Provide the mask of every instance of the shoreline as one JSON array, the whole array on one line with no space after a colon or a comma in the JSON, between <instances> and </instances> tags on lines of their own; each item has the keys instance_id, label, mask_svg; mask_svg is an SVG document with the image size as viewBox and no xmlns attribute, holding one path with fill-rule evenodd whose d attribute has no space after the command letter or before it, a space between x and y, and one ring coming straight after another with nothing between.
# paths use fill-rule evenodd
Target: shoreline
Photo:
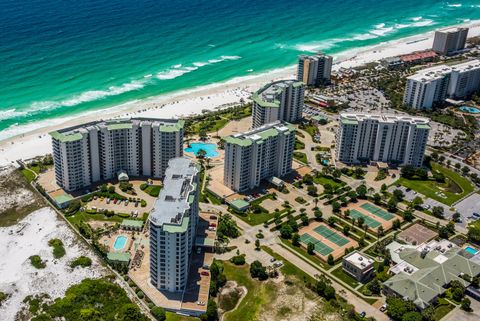
<instances>
[{"instance_id":1,"label":"shoreline","mask_svg":"<svg viewBox=\"0 0 480 321\"><path fill-rule=\"evenodd\" d=\"M190 89L152 97L142 100L136 100L112 107L87 112L83 114L47 120L4 130L0 134L0 166L10 165L19 159L28 159L33 157L47 154L51 152L51 145L48 132L61 128L68 127L95 120L128 117L179 118L200 114L206 110L210 111L239 103L241 99L248 100L252 92L257 90L268 82L295 76L296 64L259 74L234 78L224 82L211 84ZM427 49L432 47L434 31L429 32L365 47L361 47L334 54L333 72L343 68L351 68L356 67L385 58ZM470 28L469 37L480 36L480 20L454 25ZM25 132L16 134L14 132L25 128ZM12 135L8 136L11 131Z\"/></svg>"}]
</instances>

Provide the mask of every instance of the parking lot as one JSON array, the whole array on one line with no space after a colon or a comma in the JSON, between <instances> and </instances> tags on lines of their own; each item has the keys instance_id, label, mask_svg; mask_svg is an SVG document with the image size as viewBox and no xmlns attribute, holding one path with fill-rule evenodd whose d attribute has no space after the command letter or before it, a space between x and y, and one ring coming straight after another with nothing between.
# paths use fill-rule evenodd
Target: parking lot
<instances>
[{"instance_id":1,"label":"parking lot","mask_svg":"<svg viewBox=\"0 0 480 321\"><path fill-rule=\"evenodd\" d=\"M466 198L455 205L456 210L461 214L462 223L461 221L460 225L464 227L466 226L469 220L475 220L480 217L474 217L472 213L476 213L480 214L480 194L474 193Z\"/></svg>"}]
</instances>

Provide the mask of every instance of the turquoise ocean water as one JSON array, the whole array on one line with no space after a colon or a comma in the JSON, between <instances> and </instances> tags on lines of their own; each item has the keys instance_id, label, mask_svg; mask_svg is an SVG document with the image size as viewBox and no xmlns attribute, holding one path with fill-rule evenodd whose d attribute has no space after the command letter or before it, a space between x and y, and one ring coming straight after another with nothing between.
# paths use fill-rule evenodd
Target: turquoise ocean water
<instances>
[{"instance_id":1,"label":"turquoise ocean water","mask_svg":"<svg viewBox=\"0 0 480 321\"><path fill-rule=\"evenodd\" d=\"M260 73L294 64L299 53L320 50L331 54L422 33L438 28L480 18L480 0L458 0L451 2L432 0L328 0L305 0L301 1L269 0L258 1L250 0L82 0L76 1L54 0L1 0L0 5L0 139L6 138L5 129L10 135L34 128L38 122L118 105L126 102L189 88L227 81L233 78Z\"/></svg>"}]
</instances>

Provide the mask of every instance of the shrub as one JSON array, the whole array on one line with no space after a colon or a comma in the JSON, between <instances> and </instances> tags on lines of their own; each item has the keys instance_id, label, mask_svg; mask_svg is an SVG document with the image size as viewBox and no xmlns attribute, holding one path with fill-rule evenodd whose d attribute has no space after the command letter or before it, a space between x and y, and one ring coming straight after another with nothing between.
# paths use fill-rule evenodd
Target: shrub
<instances>
[{"instance_id":1,"label":"shrub","mask_svg":"<svg viewBox=\"0 0 480 321\"><path fill-rule=\"evenodd\" d=\"M260 280L264 280L268 279L268 275L266 271L266 268L257 260L253 262L252 263L250 267L250 273L252 278L257 278Z\"/></svg>"},{"instance_id":2,"label":"shrub","mask_svg":"<svg viewBox=\"0 0 480 321\"><path fill-rule=\"evenodd\" d=\"M148 186L148 184L146 183L142 183L140 186L140 188L142 191L146 189Z\"/></svg>"},{"instance_id":3,"label":"shrub","mask_svg":"<svg viewBox=\"0 0 480 321\"><path fill-rule=\"evenodd\" d=\"M142 299L145 297L144 293L141 291L139 291L136 293L139 298Z\"/></svg>"},{"instance_id":4,"label":"shrub","mask_svg":"<svg viewBox=\"0 0 480 321\"><path fill-rule=\"evenodd\" d=\"M34 255L29 257L32 266L33 266L38 269L42 269L46 267L46 263L43 261L39 255Z\"/></svg>"},{"instance_id":5,"label":"shrub","mask_svg":"<svg viewBox=\"0 0 480 321\"><path fill-rule=\"evenodd\" d=\"M61 240L59 239L52 239L48 241L49 246L53 247L53 254L54 258L58 259L64 256L66 253L65 249Z\"/></svg>"},{"instance_id":6,"label":"shrub","mask_svg":"<svg viewBox=\"0 0 480 321\"><path fill-rule=\"evenodd\" d=\"M92 261L89 257L83 256L81 256L70 262L70 267L73 268L79 266L83 268L88 267L92 265Z\"/></svg>"},{"instance_id":7,"label":"shrub","mask_svg":"<svg viewBox=\"0 0 480 321\"><path fill-rule=\"evenodd\" d=\"M154 317L155 319L159 321L163 321L166 320L166 314L164 309L160 307L154 307L152 308L151 308L150 312Z\"/></svg>"},{"instance_id":8,"label":"shrub","mask_svg":"<svg viewBox=\"0 0 480 321\"><path fill-rule=\"evenodd\" d=\"M147 204L145 200L141 199L143 200L140 201L141 207L146 207Z\"/></svg>"},{"instance_id":9,"label":"shrub","mask_svg":"<svg viewBox=\"0 0 480 321\"><path fill-rule=\"evenodd\" d=\"M233 264L238 265L244 265L245 263L245 255L243 254L241 255L237 255L231 258L230 260Z\"/></svg>"},{"instance_id":10,"label":"shrub","mask_svg":"<svg viewBox=\"0 0 480 321\"><path fill-rule=\"evenodd\" d=\"M332 266L334 265L334 259L332 255L330 254L327 259L327 263Z\"/></svg>"}]
</instances>

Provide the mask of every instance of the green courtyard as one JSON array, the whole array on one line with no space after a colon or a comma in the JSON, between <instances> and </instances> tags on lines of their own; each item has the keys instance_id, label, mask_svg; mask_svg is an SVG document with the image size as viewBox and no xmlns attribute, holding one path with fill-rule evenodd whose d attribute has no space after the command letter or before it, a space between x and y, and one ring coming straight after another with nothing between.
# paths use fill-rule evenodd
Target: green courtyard
<instances>
[{"instance_id":1,"label":"green courtyard","mask_svg":"<svg viewBox=\"0 0 480 321\"><path fill-rule=\"evenodd\" d=\"M449 206L474 191L474 187L469 180L463 177L458 173L432 162L432 172L437 172L442 173L445 177L445 182L443 183L438 182L431 178L427 180L411 179L401 178L394 184L399 184L411 189L432 199L436 200Z\"/></svg>"}]
</instances>

